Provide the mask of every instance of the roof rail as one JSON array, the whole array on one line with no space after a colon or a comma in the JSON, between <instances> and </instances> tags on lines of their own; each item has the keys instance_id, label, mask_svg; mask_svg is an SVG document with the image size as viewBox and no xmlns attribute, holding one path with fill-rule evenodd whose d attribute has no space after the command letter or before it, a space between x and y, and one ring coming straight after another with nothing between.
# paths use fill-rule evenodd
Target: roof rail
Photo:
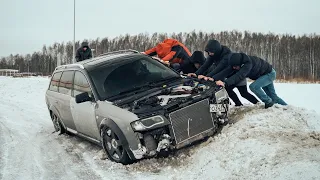
<instances>
[{"instance_id":1,"label":"roof rail","mask_svg":"<svg viewBox=\"0 0 320 180\"><path fill-rule=\"evenodd\" d=\"M121 50L115 51L104 53L99 55L98 57L107 55L116 54L126 53L130 52L135 53L141 53L139 51L130 49L125 49L127 50Z\"/></svg>"},{"instance_id":2,"label":"roof rail","mask_svg":"<svg viewBox=\"0 0 320 180\"><path fill-rule=\"evenodd\" d=\"M68 68L77 67L83 69L84 69L84 66L81 64L69 64L65 65L57 66L55 69L55 71L60 69L64 69Z\"/></svg>"}]
</instances>

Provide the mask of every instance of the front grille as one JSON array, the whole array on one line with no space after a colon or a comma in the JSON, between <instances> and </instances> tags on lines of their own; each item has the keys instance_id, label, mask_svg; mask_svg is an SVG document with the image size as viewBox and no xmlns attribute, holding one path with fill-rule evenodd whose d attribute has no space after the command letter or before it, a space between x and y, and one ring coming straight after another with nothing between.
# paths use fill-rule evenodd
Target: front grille
<instances>
[{"instance_id":1,"label":"front grille","mask_svg":"<svg viewBox=\"0 0 320 180\"><path fill-rule=\"evenodd\" d=\"M173 112L169 114L169 118L171 122L172 127L176 142L176 144L182 143L182 142L190 139L200 134L213 128L214 126L212 118L209 107L209 101L210 100L206 99L196 103L178 110Z\"/></svg>"}]
</instances>

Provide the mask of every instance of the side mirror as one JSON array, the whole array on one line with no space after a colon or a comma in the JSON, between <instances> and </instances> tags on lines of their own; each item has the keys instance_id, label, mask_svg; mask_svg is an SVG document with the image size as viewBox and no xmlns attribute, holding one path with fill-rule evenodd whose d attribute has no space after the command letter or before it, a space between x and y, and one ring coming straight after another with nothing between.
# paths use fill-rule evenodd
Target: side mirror
<instances>
[{"instance_id":1,"label":"side mirror","mask_svg":"<svg viewBox=\"0 0 320 180\"><path fill-rule=\"evenodd\" d=\"M80 103L88 101L92 101L92 99L89 95L88 92L84 92L84 93L79 94L75 96L76 103Z\"/></svg>"}]
</instances>

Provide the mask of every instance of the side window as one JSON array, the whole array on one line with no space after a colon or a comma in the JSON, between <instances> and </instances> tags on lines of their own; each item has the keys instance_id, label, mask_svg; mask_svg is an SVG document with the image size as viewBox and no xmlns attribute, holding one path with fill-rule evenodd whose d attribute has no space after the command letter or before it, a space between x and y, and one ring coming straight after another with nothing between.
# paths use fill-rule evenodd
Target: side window
<instances>
[{"instance_id":1,"label":"side window","mask_svg":"<svg viewBox=\"0 0 320 180\"><path fill-rule=\"evenodd\" d=\"M58 92L58 87L62 73L63 72L58 72L54 74L51 80L51 81L50 85L49 90L53 91Z\"/></svg>"},{"instance_id":2,"label":"side window","mask_svg":"<svg viewBox=\"0 0 320 180\"><path fill-rule=\"evenodd\" d=\"M88 92L90 96L91 95L92 97L92 94L89 83L83 73L82 73L78 71L75 72L74 85L74 96L75 96L84 92Z\"/></svg>"},{"instance_id":3,"label":"side window","mask_svg":"<svg viewBox=\"0 0 320 180\"><path fill-rule=\"evenodd\" d=\"M73 83L72 83L73 81L74 71L64 71L62 74L62 75L59 85L59 92L63 94L69 95L71 96L72 89Z\"/></svg>"}]
</instances>

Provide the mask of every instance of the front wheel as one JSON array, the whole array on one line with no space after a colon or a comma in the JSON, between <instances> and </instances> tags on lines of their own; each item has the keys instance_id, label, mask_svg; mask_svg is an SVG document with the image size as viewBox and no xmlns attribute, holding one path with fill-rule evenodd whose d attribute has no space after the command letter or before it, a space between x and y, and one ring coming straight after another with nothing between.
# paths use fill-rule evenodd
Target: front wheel
<instances>
[{"instance_id":1,"label":"front wheel","mask_svg":"<svg viewBox=\"0 0 320 180\"><path fill-rule=\"evenodd\" d=\"M131 163L132 161L128 155L126 150L123 145L123 140L119 138L119 137L111 128L107 127L106 127L104 128L103 128L101 133L104 150L105 150L110 160L120 163L125 164L125 165Z\"/></svg>"}]
</instances>

